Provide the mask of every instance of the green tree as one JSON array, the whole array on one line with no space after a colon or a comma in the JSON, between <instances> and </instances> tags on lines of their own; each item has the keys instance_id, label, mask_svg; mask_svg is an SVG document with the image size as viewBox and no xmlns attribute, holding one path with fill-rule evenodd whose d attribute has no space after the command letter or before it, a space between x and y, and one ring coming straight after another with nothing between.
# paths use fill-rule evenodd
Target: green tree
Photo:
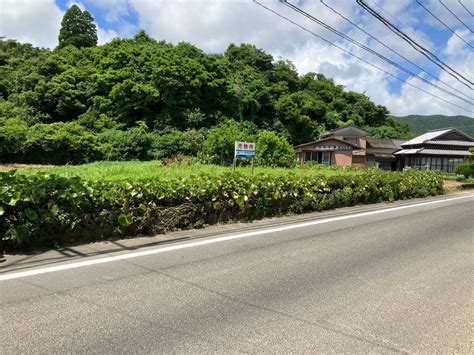
<instances>
[{"instance_id":1,"label":"green tree","mask_svg":"<svg viewBox=\"0 0 474 355\"><path fill-rule=\"evenodd\" d=\"M256 147L257 151L257 161L259 165L287 167L292 165L294 154L294 150L293 148L284 137L278 135L271 131L261 131L258 136Z\"/></svg>"},{"instance_id":2,"label":"green tree","mask_svg":"<svg viewBox=\"0 0 474 355\"><path fill-rule=\"evenodd\" d=\"M97 29L92 16L87 10L83 11L76 5L72 5L66 12L62 19L60 32L58 37L59 41L58 49L71 45L78 48L93 47L97 45Z\"/></svg>"},{"instance_id":3,"label":"green tree","mask_svg":"<svg viewBox=\"0 0 474 355\"><path fill-rule=\"evenodd\" d=\"M12 118L0 118L0 163L11 162L15 162L22 154L24 143L26 141L28 132L28 127L26 123L16 116Z\"/></svg>"},{"instance_id":4,"label":"green tree","mask_svg":"<svg viewBox=\"0 0 474 355\"><path fill-rule=\"evenodd\" d=\"M202 150L200 156L203 161L216 164L231 164L234 156L235 141L250 141L254 139L252 131L247 125L233 121L228 121L217 126L209 130L208 138L204 141Z\"/></svg>"}]
</instances>

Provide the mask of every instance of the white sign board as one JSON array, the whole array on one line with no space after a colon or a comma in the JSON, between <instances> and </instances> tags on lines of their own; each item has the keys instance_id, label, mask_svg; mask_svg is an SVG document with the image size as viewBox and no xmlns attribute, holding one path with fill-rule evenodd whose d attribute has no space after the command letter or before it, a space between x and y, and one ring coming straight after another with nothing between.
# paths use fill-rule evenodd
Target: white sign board
<instances>
[{"instance_id":1,"label":"white sign board","mask_svg":"<svg viewBox=\"0 0 474 355\"><path fill-rule=\"evenodd\" d=\"M235 142L235 152L234 157L237 158L255 158L256 152L256 145L255 143L247 142Z\"/></svg>"}]
</instances>

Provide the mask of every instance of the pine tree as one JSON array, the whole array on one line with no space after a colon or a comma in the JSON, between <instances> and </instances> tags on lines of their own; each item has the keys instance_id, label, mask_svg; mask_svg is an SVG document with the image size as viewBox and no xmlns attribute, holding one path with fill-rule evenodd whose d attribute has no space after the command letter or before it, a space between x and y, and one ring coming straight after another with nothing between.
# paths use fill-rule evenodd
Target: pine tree
<instances>
[{"instance_id":1,"label":"pine tree","mask_svg":"<svg viewBox=\"0 0 474 355\"><path fill-rule=\"evenodd\" d=\"M97 29L92 16L88 11L83 11L76 5L72 5L66 12L61 23L61 27L58 39L59 39L59 43L58 48L62 48L67 46L72 45L78 48L97 46Z\"/></svg>"}]
</instances>

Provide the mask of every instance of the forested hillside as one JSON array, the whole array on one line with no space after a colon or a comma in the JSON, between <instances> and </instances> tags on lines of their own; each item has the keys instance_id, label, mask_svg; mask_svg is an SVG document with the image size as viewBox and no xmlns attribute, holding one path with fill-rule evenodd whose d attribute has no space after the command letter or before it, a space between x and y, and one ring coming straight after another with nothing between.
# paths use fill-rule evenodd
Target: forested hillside
<instances>
[{"instance_id":1,"label":"forested hillside","mask_svg":"<svg viewBox=\"0 0 474 355\"><path fill-rule=\"evenodd\" d=\"M474 118L465 116L455 116L433 115L428 116L416 115L408 115L410 116L399 117L395 117L395 120L402 123L409 124L410 130L418 134L426 133L426 131L434 129L451 127L456 128L474 138Z\"/></svg>"},{"instance_id":2,"label":"forested hillside","mask_svg":"<svg viewBox=\"0 0 474 355\"><path fill-rule=\"evenodd\" d=\"M116 39L102 46L81 47L66 43L54 50L40 49L11 40L0 42L0 162L51 163L55 164L76 163L98 160L115 160L164 158L176 154L207 156L208 160L216 162L221 147L234 139L255 139L262 130L272 131L293 145L312 140L322 131L350 123L369 128L375 136L401 138L410 135L407 126L399 124L389 117L386 107L374 104L366 95L349 91L320 74L310 73L299 76L292 62L276 60L270 55L250 44L230 45L223 54L208 54L188 43L171 44L164 41L158 42L142 31L131 39ZM209 137L214 137L215 142L209 142ZM224 137L226 142L216 142Z\"/></svg>"}]
</instances>

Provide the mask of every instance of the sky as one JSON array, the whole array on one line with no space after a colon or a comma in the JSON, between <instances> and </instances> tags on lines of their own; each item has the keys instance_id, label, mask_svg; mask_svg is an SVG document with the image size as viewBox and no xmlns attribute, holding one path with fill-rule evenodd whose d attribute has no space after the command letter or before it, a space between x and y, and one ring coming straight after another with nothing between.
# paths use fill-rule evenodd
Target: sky
<instances>
[{"instance_id":1,"label":"sky","mask_svg":"<svg viewBox=\"0 0 474 355\"><path fill-rule=\"evenodd\" d=\"M210 53L221 53L232 43L251 43L273 55L275 59L281 58L291 60L301 74L312 72L322 73L348 89L364 93L377 103L387 106L391 113L398 116L413 114L473 115L474 107L465 101L474 101L473 90L434 64L393 33L353 0L288 0L293 4L325 23L421 77L424 81L395 67L327 30L276 0L259 0L262 4L366 61L404 80L404 82L348 54L268 11L251 0L0 0L0 36L47 48L55 48L62 15L73 3L89 11L94 18L98 28L99 45L105 43L116 37L124 38L132 36L142 29L155 39L176 43L183 41L189 42ZM470 82L474 82L474 44L474 0L420 0L423 5L449 27L448 29L414 0L363 0L371 7ZM368 35L328 8L325 3L368 33ZM429 95L419 89L441 97L444 101ZM452 15L443 4L458 17ZM431 85L442 87L443 91ZM446 90L458 96L449 95Z\"/></svg>"}]
</instances>

